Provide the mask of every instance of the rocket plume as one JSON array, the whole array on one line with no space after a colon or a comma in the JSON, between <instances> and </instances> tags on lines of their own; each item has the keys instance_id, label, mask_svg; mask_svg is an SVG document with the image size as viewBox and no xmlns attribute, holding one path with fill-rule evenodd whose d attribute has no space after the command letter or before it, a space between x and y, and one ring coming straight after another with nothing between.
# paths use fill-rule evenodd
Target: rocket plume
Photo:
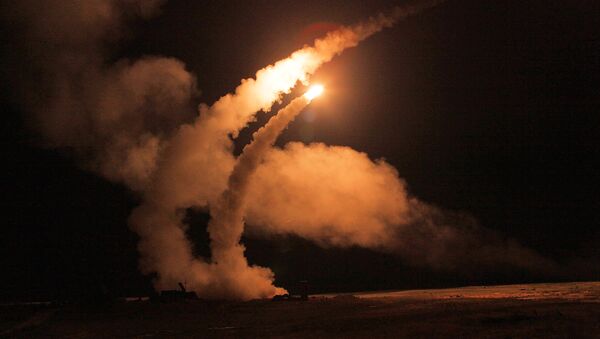
<instances>
[{"instance_id":1,"label":"rocket plume","mask_svg":"<svg viewBox=\"0 0 600 339\"><path fill-rule=\"evenodd\" d=\"M266 124L253 134L253 140L249 145L245 146L242 153L239 157L228 182L228 186L224 193L211 210L212 218L208 226L211 242L212 259L218 265L225 265L227 270L232 267L249 270L246 259L243 255L244 249L240 242L244 227L244 202L250 177L254 173L267 152L274 143L279 135L286 127L314 97L318 96L323 90L322 86L312 86L305 95L298 97L272 117ZM271 296L277 292L283 292L283 290L262 284L269 289L258 292L265 296ZM234 281L220 283L230 285L238 282L237 277L233 277ZM251 270L251 272L264 273L260 271Z\"/></svg>"},{"instance_id":2,"label":"rocket plume","mask_svg":"<svg viewBox=\"0 0 600 339\"><path fill-rule=\"evenodd\" d=\"M313 85L315 86L311 86L308 91L303 96L309 100L311 100L322 94L324 90L324 87L321 85Z\"/></svg>"},{"instance_id":3,"label":"rocket plume","mask_svg":"<svg viewBox=\"0 0 600 339\"><path fill-rule=\"evenodd\" d=\"M267 124L254 133L252 142L244 148L242 153L238 158L229 179L227 188L211 210L212 219L209 225L209 232L212 240L211 245L214 259L218 262L223 252L222 248L228 248L239 243L242 232L242 227L231 229L232 224L242 225L243 215L243 203L248 184L248 179L256 170L266 153L276 140L279 135L310 101L306 96L296 98L289 104L270 119ZM230 236L230 230L234 230L234 236ZM225 219L233 219L228 221Z\"/></svg>"},{"instance_id":4,"label":"rocket plume","mask_svg":"<svg viewBox=\"0 0 600 339\"><path fill-rule=\"evenodd\" d=\"M280 132L320 90L318 86L292 101L254 134L254 139L237 159L233 155L233 138L254 119L257 111L267 111L299 82L306 84L317 69L345 50L398 21L443 2L432 0L398 8L353 26L341 27L279 61L256 72L255 78L243 80L233 93L225 95L210 106L202 104L195 119L192 104L196 94L195 77L186 70L182 62L171 58L146 57L136 61L121 60L112 65L106 61L103 42L113 39L127 12L147 17L157 11L163 0L135 0L43 1L23 0L15 3L13 12L1 14L10 20L21 16L28 24L24 63L15 78L33 77L19 93L43 93L19 98L25 109L33 113L33 124L48 146L72 149L85 160L85 166L112 181L123 183L141 196L143 202L130 214L129 225L139 236L140 269L144 273L156 275L155 289L172 289L182 280L203 298L251 299L271 296L281 290L273 286L274 273L269 269L248 264L240 239L247 221L251 235L293 234L313 241L322 246L359 246L396 253L411 263L456 271L466 265L525 265L529 268L549 265L544 258L514 243L505 243L470 221L421 202L407 193L406 185L393 167L382 160L372 161L367 155L345 147L291 143L280 149L272 146ZM210 211L212 218L209 225L212 258L196 258L186 234L185 213L190 207ZM48 49L48 43L65 48Z\"/></svg>"},{"instance_id":5,"label":"rocket plume","mask_svg":"<svg viewBox=\"0 0 600 339\"><path fill-rule=\"evenodd\" d=\"M313 46L307 46L293 53L288 57L258 71L255 78L243 80L234 93L225 95L211 106L201 105L200 115L193 124L180 126L177 134L168 141L152 174L152 179L145 188L143 204L134 211L130 219L131 228L141 235L139 247L142 271L146 273L158 273L156 288L171 288L183 279L203 297L218 297L251 298L264 296L258 287L254 293L247 292L248 286L256 285L256 279L245 283L246 276L238 274L235 278L243 289L225 291L207 288L207 282L222 280L222 275L235 276L233 268L228 272L220 271L215 275L214 269L207 270L205 261L192 256L191 245L185 236L186 225L182 221L185 209L192 207L214 209L222 193L226 190L229 176L236 162L233 156L233 145L230 136L235 138L241 129L253 120L258 111L268 111L273 103L280 99L282 94L289 93L298 81L306 83L309 77L322 65L348 48L354 47L361 41L401 19L434 5L437 1L428 1L411 7L397 8L387 15L381 14L357 25L340 28L315 41ZM243 253L241 246L237 252ZM269 276L264 271L261 276Z\"/></svg>"}]
</instances>

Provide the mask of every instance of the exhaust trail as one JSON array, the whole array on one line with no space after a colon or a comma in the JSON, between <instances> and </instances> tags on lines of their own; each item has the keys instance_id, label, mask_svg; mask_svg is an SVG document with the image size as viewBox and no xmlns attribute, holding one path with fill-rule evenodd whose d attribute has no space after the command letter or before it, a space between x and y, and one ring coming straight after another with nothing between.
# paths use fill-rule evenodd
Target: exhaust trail
<instances>
[{"instance_id":1,"label":"exhaust trail","mask_svg":"<svg viewBox=\"0 0 600 339\"><path fill-rule=\"evenodd\" d=\"M250 178L280 134L310 102L312 95L318 95L319 87L314 87L306 94L296 98L269 120L266 124L253 134L253 139L251 143L244 147L242 154L240 155L229 179L227 188L211 212L212 218L208 226L211 242L212 260L217 265L223 265L230 269L246 271L248 273L232 276L233 280L220 282L226 285L236 285L244 282L239 280L239 276L243 276L254 273L264 273L250 268L244 255L245 248L240 242L244 229L244 202ZM262 283L267 289L261 292L261 296L268 296L285 291ZM271 282L272 278L271 279L265 282ZM261 279L260 275L256 279Z\"/></svg>"},{"instance_id":2,"label":"exhaust trail","mask_svg":"<svg viewBox=\"0 0 600 339\"><path fill-rule=\"evenodd\" d=\"M211 238L211 247L213 251L213 260L220 261L223 250L231 247L239 242L243 229L243 208L242 204L248 184L248 179L257 169L265 154L274 143L279 135L310 101L303 95L293 100L268 121L266 125L253 134L253 141L245 147L240 155L229 179L227 188L215 206L211 210L212 220L208 227ZM235 229L228 227L236 223L239 227Z\"/></svg>"},{"instance_id":3,"label":"exhaust trail","mask_svg":"<svg viewBox=\"0 0 600 339\"><path fill-rule=\"evenodd\" d=\"M202 298L249 299L270 296L281 291L273 286L274 273L268 268L248 265L240 239L243 232L264 236L289 234L308 239L321 246L349 247L356 246L397 254L406 263L471 275L478 270L499 271L553 271L555 265L533 251L478 225L472 217L447 211L423 202L409 194L406 183L392 165L347 147L316 144L289 143L281 149L271 146L281 130L306 104L305 96L295 99L254 135L254 140L237 160L234 156L232 139L253 120L258 111L267 111L299 82L306 84L319 67L347 49L401 20L435 6L444 1L416 1L354 25L341 27L273 64L258 70L253 78L243 79L237 88L211 105L201 105L198 111L193 108L197 92L195 77L180 60L155 56L111 62L106 46L123 27L124 18L131 14L147 17L159 12L161 0L32 1L24 0L4 7L0 20L24 24L20 57L9 73L17 86L15 98L31 115L31 125L42 137L47 146L65 149L80 157L85 167L112 181L122 183L141 196L141 204L130 214L129 227L139 235L140 271L156 276L154 283L157 290L175 288L183 281ZM187 236L186 210L191 208L209 212L213 218L209 224L212 258L194 256L193 246ZM49 45L66 47L48 49Z\"/></svg>"},{"instance_id":4,"label":"exhaust trail","mask_svg":"<svg viewBox=\"0 0 600 339\"><path fill-rule=\"evenodd\" d=\"M19 34L7 66L15 101L32 116L29 122L42 138L44 145L72 152L82 160L82 165L111 181L122 183L141 197L141 204L130 214L129 227L139 235L140 271L155 276L155 289L174 289L183 281L202 298L247 299L269 296L282 291L273 286L273 272L267 268L250 265L244 257L244 247L239 242L242 232L263 236L292 234L325 246L347 247L356 246L397 254L405 262L469 275L478 270L553 270L553 264L533 251L477 225L471 217L449 212L421 201L409 194L406 184L395 168L381 159L372 161L367 154L343 146L291 143L280 149L271 146L280 130L305 103L300 97L261 129L239 159L234 158L232 139L255 118L257 111L266 111L300 82L305 84L320 66L379 31L409 16L417 14L442 2L417 0L354 25L341 27L279 61L258 71L252 79L243 79L238 87L212 104L195 109L196 77L177 59L155 56L113 62L107 43L119 38L126 18L134 15L147 18L159 12L163 0L133 0L45 1L23 0L1 5L0 19ZM191 208L210 212L213 218L209 227L213 258L196 257L187 235L186 210Z\"/></svg>"},{"instance_id":5,"label":"exhaust trail","mask_svg":"<svg viewBox=\"0 0 600 339\"><path fill-rule=\"evenodd\" d=\"M237 277L240 281L239 290L226 292L213 282L222 280L223 275L234 276L235 269L228 272L214 269L205 258L196 258L192 253L192 246L184 232L189 227L183 220L186 208L199 208L211 211L219 206L219 200L228 186L228 181L236 163L231 138L236 138L240 130L253 120L258 111L269 111L271 106L300 82L306 84L309 78L319 67L347 49L356 46L363 40L400 20L437 4L442 1L425 1L413 5L398 7L386 14L381 14L356 25L341 27L316 40L312 46L305 46L288 57L258 71L254 78L243 80L233 93L223 96L211 106L201 105L199 117L192 123L181 125L175 135L164 143L143 193L143 203L134 210L130 218L130 227L139 235L140 269L147 274L157 274L155 289L176 288L178 282L183 280L202 297L239 298L245 299L264 296L258 287L254 293L248 291L252 284L243 282L243 277ZM262 270L259 275L266 278L273 273ZM238 256L244 256L241 247ZM210 235L215 239L220 239L218 235ZM208 231L214 232L215 226Z\"/></svg>"}]
</instances>

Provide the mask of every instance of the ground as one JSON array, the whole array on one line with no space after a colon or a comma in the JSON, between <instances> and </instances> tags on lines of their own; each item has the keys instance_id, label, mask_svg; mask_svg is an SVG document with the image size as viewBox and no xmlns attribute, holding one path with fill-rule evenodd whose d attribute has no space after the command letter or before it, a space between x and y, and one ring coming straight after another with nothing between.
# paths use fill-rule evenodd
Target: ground
<instances>
[{"instance_id":1,"label":"ground","mask_svg":"<svg viewBox=\"0 0 600 339\"><path fill-rule=\"evenodd\" d=\"M531 338L600 338L600 282L579 282L573 283L465 287L449 289L318 295L312 296L309 301L281 301L258 300L247 302L218 302L196 301L160 303L146 301L114 302L96 306L77 304L59 306L3 304L0 309L0 337L34 338L39 337L81 338L94 337L200 337L204 338L235 337L324 337L400 337Z\"/></svg>"}]
</instances>

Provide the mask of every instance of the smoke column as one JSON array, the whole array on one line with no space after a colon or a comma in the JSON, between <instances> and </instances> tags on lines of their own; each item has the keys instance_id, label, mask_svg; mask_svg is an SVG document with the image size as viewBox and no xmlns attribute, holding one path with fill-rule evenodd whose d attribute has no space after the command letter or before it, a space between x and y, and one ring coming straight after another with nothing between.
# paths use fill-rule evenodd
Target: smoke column
<instances>
[{"instance_id":1,"label":"smoke column","mask_svg":"<svg viewBox=\"0 0 600 339\"><path fill-rule=\"evenodd\" d=\"M191 246L184 233L188 226L182 222L186 209L192 207L213 209L222 193L227 187L228 178L234 167L233 146L230 136L235 138L240 130L254 119L256 112L270 110L272 104L280 99L281 95L290 91L298 81L305 83L316 70L335 56L384 28L391 26L397 21L434 5L439 1L431 1L396 9L387 15L381 14L357 25L340 28L315 41L313 46L307 46L293 53L288 57L258 71L255 78L243 80L234 93L225 95L211 106L201 105L200 115L193 124L182 125L175 136L169 140L152 175L152 180L145 189L143 204L134 210L130 219L131 228L140 235L141 268L144 273L158 273L155 285L157 289L177 287L177 282L184 280L203 297L247 298L264 297L261 287L252 292L247 289L258 284L255 279L245 280L248 276L237 274L235 270L218 270L207 261L193 256ZM238 289L227 289L215 282L233 280L222 275L236 277ZM263 272L259 274L266 278L270 273Z\"/></svg>"},{"instance_id":2,"label":"smoke column","mask_svg":"<svg viewBox=\"0 0 600 339\"><path fill-rule=\"evenodd\" d=\"M310 101L306 96L299 96L269 120L267 124L253 134L253 141L243 149L242 153L239 157L230 177L228 187L211 212L212 219L209 224L208 230L211 238L211 248L213 261L220 266L224 265L227 270L244 271L245 275L254 273L263 275L267 272L254 267L249 268L244 254L244 247L239 243L244 229L244 208L243 203L246 195L249 179L255 171L266 153L276 140L278 136L286 127L301 111ZM265 284L259 284L267 288L262 292L263 296L270 296L274 294L274 288ZM238 277L242 274L238 274L229 281L221 282L221 284L239 284ZM269 277L273 276L269 269ZM276 292L283 292L279 288Z\"/></svg>"},{"instance_id":3,"label":"smoke column","mask_svg":"<svg viewBox=\"0 0 600 339\"><path fill-rule=\"evenodd\" d=\"M120 35L123 18L131 13L144 17L156 14L162 1L133 0L43 1L25 0L2 6L0 19L24 28L24 38L14 41L15 50L24 52L6 62L17 87L15 98L29 114L31 125L42 137L45 146L67 149L80 157L85 167L112 181L123 183L142 197L142 204L132 212L129 225L139 236L140 269L144 273L156 275L155 289L175 289L179 281L185 282L203 298L248 299L273 295L279 291L273 284L273 272L267 268L249 265L244 256L244 248L239 242L246 221L250 234L257 236L291 234L311 240L322 246L359 246L397 254L410 263L452 271L476 267L549 267L549 263L535 253L476 225L472 218L433 207L409 195L404 182L393 167L382 160L373 161L365 154L346 147L311 144L290 143L281 149L271 147L279 132L306 103L303 97L294 100L261 129L239 159L234 158L232 140L261 110L266 111L300 82L305 84L318 68L348 48L402 19L436 5L442 1L424 1L398 8L353 26L341 27L279 61L258 71L254 78L243 80L233 93L225 95L211 105L201 105L197 116L192 105L197 92L195 78L178 59L148 56L137 60L108 61L106 45ZM190 207L211 212L210 231L212 258L196 258L186 234L185 213Z\"/></svg>"}]
</instances>

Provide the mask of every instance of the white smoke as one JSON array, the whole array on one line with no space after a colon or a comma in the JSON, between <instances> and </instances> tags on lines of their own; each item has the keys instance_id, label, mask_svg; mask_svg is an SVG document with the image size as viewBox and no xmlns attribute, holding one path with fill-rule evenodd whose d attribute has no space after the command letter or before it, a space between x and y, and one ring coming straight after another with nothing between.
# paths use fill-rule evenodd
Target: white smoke
<instances>
[{"instance_id":1,"label":"white smoke","mask_svg":"<svg viewBox=\"0 0 600 339\"><path fill-rule=\"evenodd\" d=\"M137 1L95 0L85 1L65 0L31 1L25 0L3 6L3 20L23 27L24 38L15 41L16 48L24 51L13 60L9 60L13 78L20 79L17 100L31 115L30 124L43 138L42 142L47 146L72 150L85 160L85 166L112 180L122 182L135 190L142 190L152 172L164 139L170 136L177 126L194 116L192 100L196 94L196 78L186 70L182 62L172 58L145 57L135 61L121 60L112 65L105 65L105 45L120 36L122 18L129 12L149 16L156 12L161 1Z\"/></svg>"},{"instance_id":2,"label":"white smoke","mask_svg":"<svg viewBox=\"0 0 600 339\"><path fill-rule=\"evenodd\" d=\"M445 211L420 201L409 194L405 184L394 167L382 160L372 161L367 154L358 152L348 147L332 146L316 143L308 145L293 142L280 149L271 149L249 183L245 216L251 232L255 235L279 235L292 234L312 241L324 247L332 246L345 247L358 246L401 255L411 264L432 267L439 270L466 271L498 265L543 270L552 269L552 264L535 253L511 241L506 241L492 232L482 228L468 215Z\"/></svg>"},{"instance_id":3,"label":"white smoke","mask_svg":"<svg viewBox=\"0 0 600 339\"><path fill-rule=\"evenodd\" d=\"M295 99L269 120L267 124L254 133L252 142L243 149L229 178L227 188L219 199L211 208L211 214L212 218L208 226L211 242L211 250L213 262L221 270L231 274L225 275L226 280L217 282L220 287L229 286L224 291L229 295L234 291L249 291L248 295L241 295L241 298L268 297L284 290L272 287L273 274L269 269L256 267L249 267L244 254L244 247L240 243L244 228L244 204L250 179L279 135L310 101L306 97L302 96ZM253 280L261 283L253 285L252 291L247 289L246 281L239 279L240 276L254 276Z\"/></svg>"},{"instance_id":4,"label":"white smoke","mask_svg":"<svg viewBox=\"0 0 600 339\"><path fill-rule=\"evenodd\" d=\"M143 234L139 247L142 258L142 270L147 273L158 272L157 289L175 286L178 281L184 280L201 295L209 297L240 296L240 288L228 290L225 295L209 287L215 280L205 278L219 276L213 274L214 267L207 267L206 261L192 257L191 245L184 235L186 227L182 221L184 210L191 207L207 207L211 209L218 204L218 199L225 190L236 160L233 156L233 144L230 136L235 138L240 130L253 120L259 110L268 111L273 103L279 100L284 93L289 93L298 81L304 82L324 63L330 61L333 57L400 19L434 3L430 2L417 7L397 8L389 15L381 15L354 26L340 28L315 41L314 46L307 46L293 53L289 57L257 71L255 78L243 80L234 93L225 95L211 106L201 106L200 115L193 124L181 126L177 134L170 141L161 156L160 164L153 173L153 180L145 191L144 202L133 214L130 220L133 229L139 234ZM237 286L256 286L256 279L243 281L257 275L248 274L235 276ZM257 287L252 294L245 293L243 298L264 297L263 290ZM165 239L168 229L172 230L173 238ZM269 276L264 272L256 272L263 277ZM180 263L176 270L173 266L175 261ZM160 226L156 226L156 219L163 222ZM270 286L271 276L269 281L260 286ZM162 232L153 232L153 228L160 228ZM243 252L243 247L238 247L238 252ZM230 274L236 272L232 267Z\"/></svg>"},{"instance_id":5,"label":"white smoke","mask_svg":"<svg viewBox=\"0 0 600 339\"><path fill-rule=\"evenodd\" d=\"M292 234L312 240L323 246L360 246L399 254L411 262L438 268L455 269L465 263L521 265L524 261L534 266L544 261L533 253L515 244L506 244L482 230L463 220L448 220L448 214L408 196L404 182L393 167L383 161L371 161L368 156L345 147L291 143L283 149L270 149L281 128L275 128L262 145L259 137L237 160L233 155L233 138L254 119L258 111L267 111L299 82L305 83L320 66L345 50L401 19L435 5L441 1L426 1L396 9L353 26L341 27L279 61L258 71L254 78L243 80L233 93L225 95L211 105L202 105L196 118L190 107L196 94L195 79L180 61L171 58L145 57L137 61L121 60L110 65L106 61L105 48L120 35L123 16L132 13L146 17L157 13L161 1L117 0L51 1L22 1L3 8L3 20L16 20L25 27L25 60L13 60L23 81L19 100L32 115L32 123L48 146L71 149L85 161L85 166L111 180L124 183L142 196L142 204L130 215L130 226L139 236L140 266L143 272L156 274L156 289L173 288L183 280L202 297L247 299L270 296L278 291L272 284L274 274L267 268L250 266L244 257L244 246L238 243L247 220L254 234ZM186 234L185 211L188 207L209 210L214 218L209 226L213 258L196 258ZM301 109L299 101L293 101L289 109L296 113Z\"/></svg>"}]
</instances>

